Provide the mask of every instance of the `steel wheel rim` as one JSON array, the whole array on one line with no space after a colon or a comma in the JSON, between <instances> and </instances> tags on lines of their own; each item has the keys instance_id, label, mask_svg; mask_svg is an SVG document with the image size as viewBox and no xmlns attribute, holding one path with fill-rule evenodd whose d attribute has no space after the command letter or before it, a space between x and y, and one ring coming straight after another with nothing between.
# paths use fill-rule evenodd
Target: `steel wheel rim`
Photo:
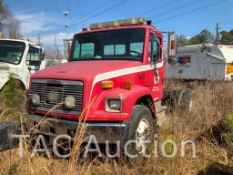
<instances>
[{"instance_id":1,"label":"steel wheel rim","mask_svg":"<svg viewBox=\"0 0 233 175\"><path fill-rule=\"evenodd\" d=\"M149 131L150 125L148 120L144 119L140 120L140 121L136 130L136 150L141 153L144 151L145 151L146 147L145 149L145 142L147 138L148 134L149 136Z\"/></svg>"}]
</instances>

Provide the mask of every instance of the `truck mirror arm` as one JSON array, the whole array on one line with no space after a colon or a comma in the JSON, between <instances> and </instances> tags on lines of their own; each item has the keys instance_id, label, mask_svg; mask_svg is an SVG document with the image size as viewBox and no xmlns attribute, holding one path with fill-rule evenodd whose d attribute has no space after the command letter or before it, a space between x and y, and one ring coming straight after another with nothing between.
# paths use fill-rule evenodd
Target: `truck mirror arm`
<instances>
[{"instance_id":1,"label":"truck mirror arm","mask_svg":"<svg viewBox=\"0 0 233 175\"><path fill-rule=\"evenodd\" d=\"M167 59L169 64L176 64L177 62L176 58L174 57L169 56Z\"/></svg>"}]
</instances>

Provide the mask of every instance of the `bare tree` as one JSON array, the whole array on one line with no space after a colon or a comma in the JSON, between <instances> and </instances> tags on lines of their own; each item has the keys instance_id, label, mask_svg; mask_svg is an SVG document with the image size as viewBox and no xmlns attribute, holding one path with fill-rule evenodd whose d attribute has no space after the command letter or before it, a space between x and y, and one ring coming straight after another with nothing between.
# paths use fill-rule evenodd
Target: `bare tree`
<instances>
[{"instance_id":1,"label":"bare tree","mask_svg":"<svg viewBox=\"0 0 233 175\"><path fill-rule=\"evenodd\" d=\"M11 17L8 24L7 29L8 27L8 37L12 39L21 39L22 37L21 33L20 32L20 23L18 19L14 17Z\"/></svg>"},{"instance_id":2,"label":"bare tree","mask_svg":"<svg viewBox=\"0 0 233 175\"><path fill-rule=\"evenodd\" d=\"M15 17L11 15L9 8L5 5L3 0L0 0L0 31L3 35L5 37L17 39L20 39L21 37L20 28L20 24L19 20L15 18Z\"/></svg>"},{"instance_id":3,"label":"bare tree","mask_svg":"<svg viewBox=\"0 0 233 175\"><path fill-rule=\"evenodd\" d=\"M4 33L5 25L6 27L7 20L9 17L10 16L9 11L7 5L6 7L2 0L0 0L0 32Z\"/></svg>"},{"instance_id":4,"label":"bare tree","mask_svg":"<svg viewBox=\"0 0 233 175\"><path fill-rule=\"evenodd\" d=\"M46 51L46 58L56 60L60 60L64 58L64 57L61 52L58 48L55 48L47 47L45 53Z\"/></svg>"}]
</instances>

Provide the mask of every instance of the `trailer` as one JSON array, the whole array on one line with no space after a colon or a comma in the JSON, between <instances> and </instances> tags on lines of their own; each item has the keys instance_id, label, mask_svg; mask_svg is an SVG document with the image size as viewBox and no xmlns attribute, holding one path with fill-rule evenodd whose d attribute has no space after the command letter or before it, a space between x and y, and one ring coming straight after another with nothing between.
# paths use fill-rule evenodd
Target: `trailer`
<instances>
[{"instance_id":1,"label":"trailer","mask_svg":"<svg viewBox=\"0 0 233 175\"><path fill-rule=\"evenodd\" d=\"M167 78L173 79L196 80L208 80L215 81L228 80L233 81L233 45L215 45L210 44L206 45L193 45L177 48L177 55L175 59L171 59L167 62L166 67L166 74Z\"/></svg>"}]
</instances>

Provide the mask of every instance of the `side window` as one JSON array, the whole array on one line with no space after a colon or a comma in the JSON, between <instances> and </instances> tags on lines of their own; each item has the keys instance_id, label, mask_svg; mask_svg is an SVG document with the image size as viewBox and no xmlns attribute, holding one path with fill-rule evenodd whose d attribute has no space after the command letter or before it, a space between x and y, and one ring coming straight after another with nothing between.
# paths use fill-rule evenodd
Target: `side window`
<instances>
[{"instance_id":1,"label":"side window","mask_svg":"<svg viewBox=\"0 0 233 175\"><path fill-rule=\"evenodd\" d=\"M105 45L104 48L104 55L114 55L112 56L120 55L124 55L126 51L126 46L123 44L117 44L115 45Z\"/></svg>"},{"instance_id":2,"label":"side window","mask_svg":"<svg viewBox=\"0 0 233 175\"><path fill-rule=\"evenodd\" d=\"M161 61L161 55L160 51L161 51L160 47L161 43L160 45L160 41L154 34L150 34L149 51L148 49L150 59L153 59L153 62L156 63Z\"/></svg>"},{"instance_id":3,"label":"side window","mask_svg":"<svg viewBox=\"0 0 233 175\"><path fill-rule=\"evenodd\" d=\"M80 44L77 42L76 42L74 47L73 58L79 58L80 56Z\"/></svg>"},{"instance_id":4,"label":"side window","mask_svg":"<svg viewBox=\"0 0 233 175\"><path fill-rule=\"evenodd\" d=\"M77 59L81 58L84 59L82 58L86 59L84 58L90 58L94 56L94 50L95 48L94 43L82 43L76 42L74 47L73 58Z\"/></svg>"},{"instance_id":5,"label":"side window","mask_svg":"<svg viewBox=\"0 0 233 175\"><path fill-rule=\"evenodd\" d=\"M81 44L81 52L82 50L81 54L81 58L89 58L94 56L94 51L95 47L94 49L94 43L83 43L85 44Z\"/></svg>"},{"instance_id":6,"label":"side window","mask_svg":"<svg viewBox=\"0 0 233 175\"><path fill-rule=\"evenodd\" d=\"M118 55L124 55L126 51L126 48L124 44L119 44L115 46L115 54Z\"/></svg>"},{"instance_id":7,"label":"side window","mask_svg":"<svg viewBox=\"0 0 233 175\"><path fill-rule=\"evenodd\" d=\"M140 53L142 56L143 50L143 44L145 43L141 42L133 42L135 43L130 43L130 49L131 53L129 53L133 56L138 56Z\"/></svg>"},{"instance_id":8,"label":"side window","mask_svg":"<svg viewBox=\"0 0 233 175\"><path fill-rule=\"evenodd\" d=\"M33 47L29 47L29 49L26 60L28 65L39 66L41 62L40 53L40 49Z\"/></svg>"},{"instance_id":9,"label":"side window","mask_svg":"<svg viewBox=\"0 0 233 175\"><path fill-rule=\"evenodd\" d=\"M114 55L114 45L107 45L105 46L104 47L104 55Z\"/></svg>"}]
</instances>

